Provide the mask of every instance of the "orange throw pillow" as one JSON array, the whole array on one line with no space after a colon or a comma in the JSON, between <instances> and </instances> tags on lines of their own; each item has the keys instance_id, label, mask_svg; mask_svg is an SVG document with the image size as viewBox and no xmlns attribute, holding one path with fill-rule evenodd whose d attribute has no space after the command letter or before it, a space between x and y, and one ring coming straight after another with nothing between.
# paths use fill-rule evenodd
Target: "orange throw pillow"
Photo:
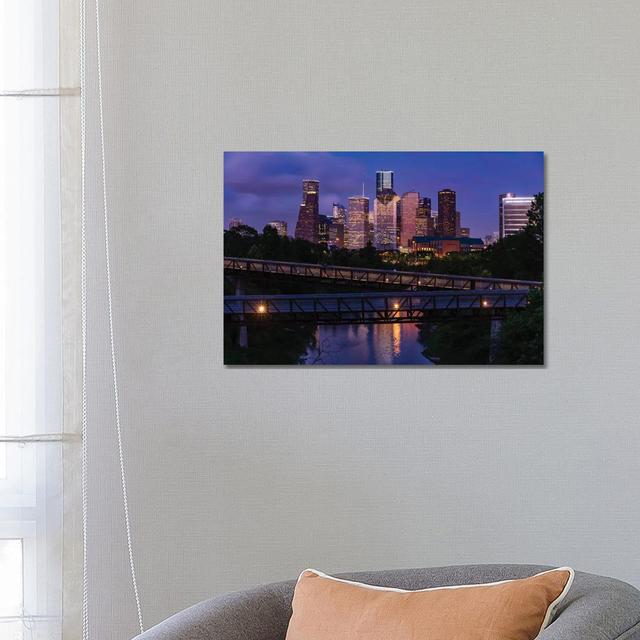
<instances>
[{"instance_id":1,"label":"orange throw pillow","mask_svg":"<svg viewBox=\"0 0 640 640\"><path fill-rule=\"evenodd\" d=\"M285 640L534 640L551 621L554 610L566 595L575 576L572 569L565 567L544 572L528 578L487 584L456 586L410 591L367 585L331 577L314 570L306 570L299 577L293 597L293 613Z\"/></svg>"}]
</instances>

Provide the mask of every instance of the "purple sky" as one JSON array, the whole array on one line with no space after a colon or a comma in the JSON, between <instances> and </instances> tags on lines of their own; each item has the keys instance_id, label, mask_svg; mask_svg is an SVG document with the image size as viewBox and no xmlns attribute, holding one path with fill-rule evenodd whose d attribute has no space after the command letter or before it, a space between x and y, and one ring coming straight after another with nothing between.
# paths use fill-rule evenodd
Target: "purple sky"
<instances>
[{"instance_id":1,"label":"purple sky","mask_svg":"<svg viewBox=\"0 0 640 640\"><path fill-rule=\"evenodd\" d=\"M290 236L294 233L302 191L302 179L307 178L320 179L320 213L330 215L333 201L346 205L349 196L361 194L364 181L366 195L373 200L375 193L375 170L394 170L394 190L400 195L406 191L415 190L432 199L432 209L437 210L437 191L447 187L457 191L457 205L461 215L461 226L470 227L472 237L482 237L498 229L498 194L509 191L522 195L531 195L544 190L543 152L239 152L225 152L224 157L224 219L226 228L230 218L236 217L261 231L265 224L274 219L288 221Z\"/></svg>"}]
</instances>

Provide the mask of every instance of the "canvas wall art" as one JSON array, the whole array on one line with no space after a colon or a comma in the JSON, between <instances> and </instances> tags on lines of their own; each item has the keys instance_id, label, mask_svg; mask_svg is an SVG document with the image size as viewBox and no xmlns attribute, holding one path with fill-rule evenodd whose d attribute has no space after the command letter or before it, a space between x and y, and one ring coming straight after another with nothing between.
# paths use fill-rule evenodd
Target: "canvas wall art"
<instances>
[{"instance_id":1,"label":"canvas wall art","mask_svg":"<svg viewBox=\"0 0 640 640\"><path fill-rule=\"evenodd\" d=\"M224 362L228 365L544 365L544 154L538 152L226 152L224 161Z\"/></svg>"}]
</instances>

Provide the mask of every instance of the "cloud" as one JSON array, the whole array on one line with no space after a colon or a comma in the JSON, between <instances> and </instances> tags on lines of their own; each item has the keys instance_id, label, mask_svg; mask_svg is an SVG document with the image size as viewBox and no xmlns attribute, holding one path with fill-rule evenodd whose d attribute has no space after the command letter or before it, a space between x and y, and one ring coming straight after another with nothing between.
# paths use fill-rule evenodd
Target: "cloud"
<instances>
[{"instance_id":1,"label":"cloud","mask_svg":"<svg viewBox=\"0 0 640 640\"><path fill-rule=\"evenodd\" d=\"M301 189L301 181L306 178L319 179L322 187L328 188L333 192L350 194L360 183L364 174L364 167L353 159L329 153L249 153L240 152L225 154L225 184L238 192L262 195L272 193L285 193L292 188Z\"/></svg>"},{"instance_id":2,"label":"cloud","mask_svg":"<svg viewBox=\"0 0 640 640\"><path fill-rule=\"evenodd\" d=\"M225 203L225 219L239 217L260 229L270 219L286 219L292 226L297 218L302 191L302 180L306 178L318 179L320 183L320 212L329 213L332 201L345 203L349 196L359 192L365 172L363 165L351 158L339 154L306 152L277 153L261 152L227 152L224 161Z\"/></svg>"}]
</instances>

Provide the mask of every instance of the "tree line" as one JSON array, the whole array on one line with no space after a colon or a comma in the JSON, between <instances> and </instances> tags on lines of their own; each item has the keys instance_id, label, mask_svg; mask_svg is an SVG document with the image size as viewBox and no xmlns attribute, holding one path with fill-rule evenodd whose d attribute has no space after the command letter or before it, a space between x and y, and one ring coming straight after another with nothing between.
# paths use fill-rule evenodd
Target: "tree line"
<instances>
[{"instance_id":1,"label":"tree line","mask_svg":"<svg viewBox=\"0 0 640 640\"><path fill-rule=\"evenodd\" d=\"M544 239L544 193L539 193L535 197L528 214L528 224L520 233L502 239L481 251L466 253L451 253L443 257L432 256L426 263L416 264L413 254L396 253L391 257L378 251L370 244L359 250L328 248L324 245L312 243L302 239L280 236L274 228L268 225L260 233L252 227L243 225L224 232L224 251L226 256L335 265L365 268L416 270L447 274L535 280L543 281L544 263L543 243Z\"/></svg>"}]
</instances>

